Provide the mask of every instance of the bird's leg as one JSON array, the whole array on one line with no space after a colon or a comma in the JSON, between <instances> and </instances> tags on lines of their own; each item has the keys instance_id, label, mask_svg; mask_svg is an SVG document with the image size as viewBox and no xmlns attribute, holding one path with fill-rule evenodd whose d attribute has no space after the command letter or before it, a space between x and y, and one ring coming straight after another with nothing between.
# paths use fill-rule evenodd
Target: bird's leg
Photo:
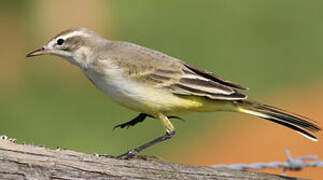
<instances>
[{"instance_id":1,"label":"bird's leg","mask_svg":"<svg viewBox=\"0 0 323 180\"><path fill-rule=\"evenodd\" d=\"M119 128L117 127L123 128L127 127L128 129L128 127L136 125L138 123L143 122L148 115L144 113L140 113L140 114L131 120L125 123L119 124L113 127L115 128L112 129Z\"/></svg>"},{"instance_id":2,"label":"bird's leg","mask_svg":"<svg viewBox=\"0 0 323 180\"><path fill-rule=\"evenodd\" d=\"M117 158L122 159L129 159L133 158L136 154L154 145L169 139L175 135L175 130L173 126L166 116L162 114L158 114L157 119L158 117L161 121L166 130L166 134L155 139L138 147L131 150L125 153L118 156L117 157Z\"/></svg>"},{"instance_id":3,"label":"bird's leg","mask_svg":"<svg viewBox=\"0 0 323 180\"><path fill-rule=\"evenodd\" d=\"M131 150L125 153L118 156L116 157L119 159L129 159L133 158L136 154L152 146L153 145L157 144L171 138L171 137L175 135L175 131L173 131L170 133L166 132L166 134L155 139L138 147Z\"/></svg>"}]
</instances>

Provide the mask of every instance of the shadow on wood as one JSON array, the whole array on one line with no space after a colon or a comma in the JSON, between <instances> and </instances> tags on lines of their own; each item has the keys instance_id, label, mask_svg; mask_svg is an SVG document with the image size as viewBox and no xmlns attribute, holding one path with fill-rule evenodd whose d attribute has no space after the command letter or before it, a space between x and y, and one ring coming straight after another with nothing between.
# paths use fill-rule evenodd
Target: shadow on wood
<instances>
[{"instance_id":1,"label":"shadow on wood","mask_svg":"<svg viewBox=\"0 0 323 180\"><path fill-rule=\"evenodd\" d=\"M30 145L24 145L16 144L8 140L0 140L0 179L12 179L16 180L23 179L35 179L39 180L48 179L75 179L79 180L84 179L89 179L93 180L100 179L171 179L227 179L225 180L237 179L295 179L286 177L261 173L224 169L217 169L209 167L193 166L164 162L138 159L126 160L120 160L106 157L102 157L66 150L52 150L42 147Z\"/></svg>"}]
</instances>

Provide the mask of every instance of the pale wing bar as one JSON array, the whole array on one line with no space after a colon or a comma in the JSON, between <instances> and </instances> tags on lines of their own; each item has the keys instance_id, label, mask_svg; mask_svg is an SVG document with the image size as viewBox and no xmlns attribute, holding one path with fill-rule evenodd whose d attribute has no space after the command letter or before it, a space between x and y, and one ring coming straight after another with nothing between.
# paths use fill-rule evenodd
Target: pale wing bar
<instances>
[{"instance_id":1,"label":"pale wing bar","mask_svg":"<svg viewBox=\"0 0 323 180\"><path fill-rule=\"evenodd\" d=\"M224 94L229 95L234 93L235 92L233 89L215 82L205 79L201 79L197 77L185 77L185 74L179 81L179 83L184 85L192 87L198 89L202 91L210 92L218 94Z\"/></svg>"}]
</instances>

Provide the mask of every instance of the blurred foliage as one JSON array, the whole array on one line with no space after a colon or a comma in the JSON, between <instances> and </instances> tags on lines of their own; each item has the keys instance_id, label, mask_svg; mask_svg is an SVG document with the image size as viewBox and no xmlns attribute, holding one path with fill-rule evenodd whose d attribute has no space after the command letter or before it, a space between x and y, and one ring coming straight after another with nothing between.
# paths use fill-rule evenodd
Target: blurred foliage
<instances>
[{"instance_id":1,"label":"blurred foliage","mask_svg":"<svg viewBox=\"0 0 323 180\"><path fill-rule=\"evenodd\" d=\"M98 9L105 12L106 18L111 20L106 28L113 29L111 34L102 34L102 36L116 40L131 41L166 53L216 73L227 79L250 87L252 98L261 99L263 95L284 90L297 90L301 86L305 86L322 81L323 53L322 48L323 12L320 8L323 2L294 0L278 1L258 1L254 0L238 1L222 1L207 0L203 1L183 0L143 0L139 2L131 0L114 0L103 3L104 7ZM138 114L119 106L110 101L85 78L78 69L56 57L41 57L28 61L22 56L45 43L52 35L47 30L46 24L55 23L46 21L46 11L40 11L42 6L37 6L41 1L8 1L0 1L1 14L10 15L9 22L0 22L2 39L9 44L0 45L2 57L0 64L1 77L0 82L0 133L16 138L21 142L41 144L52 147L58 146L75 150L89 152L109 153L116 155L162 134L163 130L158 121L149 119L133 128L112 131L113 126L131 119ZM211 119L218 119L222 116L212 114L197 114L185 116L185 123L173 120L178 132L175 138L171 141L145 151L145 153L154 153L167 157L167 150L179 148L181 143L187 143L190 136L197 136L204 127L209 125ZM60 9L57 9L56 25L65 17L59 17ZM75 7L69 7L69 16L73 16L73 11L80 11ZM91 1L98 6L102 6L102 1ZM84 26L70 21L69 26ZM219 127L214 130L221 132ZM60 4L65 1L55 1ZM81 6L83 1L77 1ZM43 19L37 17L41 15Z\"/></svg>"}]
</instances>

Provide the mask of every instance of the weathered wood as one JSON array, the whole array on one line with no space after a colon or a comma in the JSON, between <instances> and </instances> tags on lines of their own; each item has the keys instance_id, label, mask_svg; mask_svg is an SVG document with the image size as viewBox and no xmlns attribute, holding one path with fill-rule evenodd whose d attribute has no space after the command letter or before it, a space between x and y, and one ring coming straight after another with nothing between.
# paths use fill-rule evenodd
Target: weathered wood
<instances>
[{"instance_id":1,"label":"weathered wood","mask_svg":"<svg viewBox=\"0 0 323 180\"><path fill-rule=\"evenodd\" d=\"M66 150L52 150L42 147L30 145L24 145L16 144L8 140L0 140L0 179L21 180L19 179L42 180L53 179L60 180L71 179L76 180L89 179L93 180L112 179L227 179L225 180L238 179L290 179L290 178L274 175L225 169L217 169L209 167L191 166L165 162L138 159L128 160L120 160L106 157L102 157Z\"/></svg>"}]
</instances>

